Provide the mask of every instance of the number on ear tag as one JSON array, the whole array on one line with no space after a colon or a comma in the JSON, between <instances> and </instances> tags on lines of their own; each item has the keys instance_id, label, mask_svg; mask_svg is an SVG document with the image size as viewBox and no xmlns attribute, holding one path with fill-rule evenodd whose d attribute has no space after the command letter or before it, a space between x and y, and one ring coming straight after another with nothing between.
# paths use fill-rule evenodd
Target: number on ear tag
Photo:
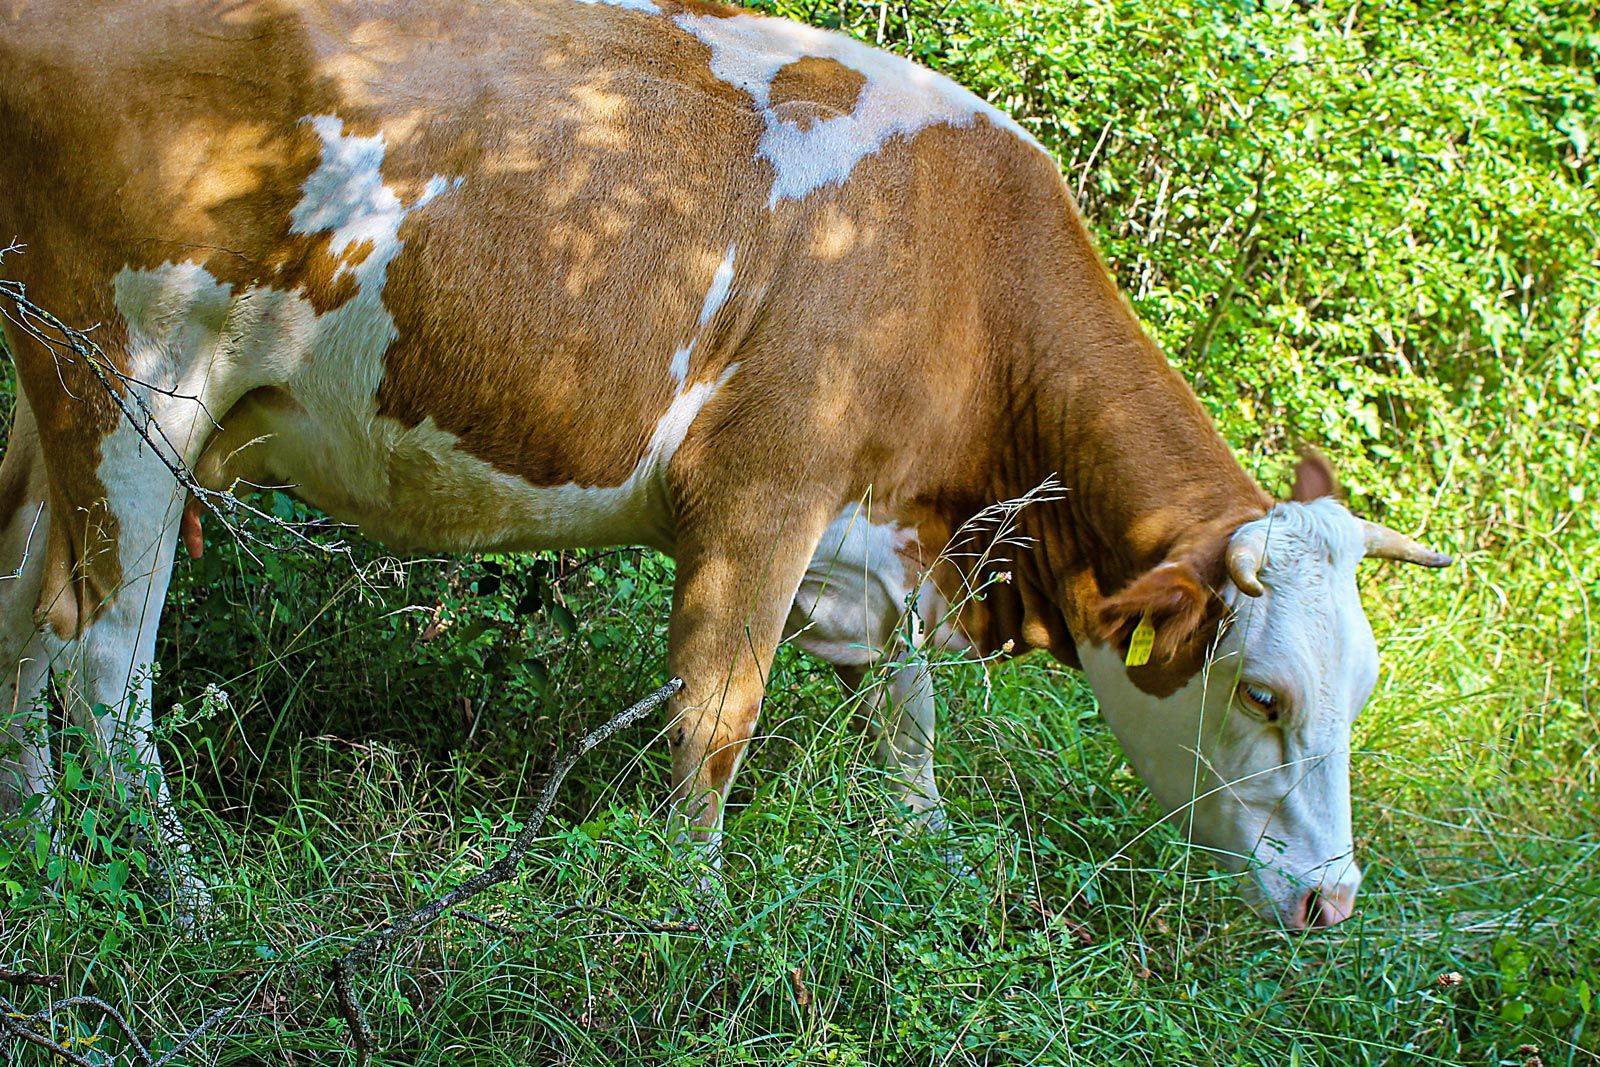
<instances>
[{"instance_id":1,"label":"number on ear tag","mask_svg":"<svg viewBox=\"0 0 1600 1067\"><path fill-rule=\"evenodd\" d=\"M1125 665L1131 667L1141 666L1147 664L1151 656L1155 635L1155 628L1150 615L1147 611L1142 616L1131 636L1125 660Z\"/></svg>"}]
</instances>

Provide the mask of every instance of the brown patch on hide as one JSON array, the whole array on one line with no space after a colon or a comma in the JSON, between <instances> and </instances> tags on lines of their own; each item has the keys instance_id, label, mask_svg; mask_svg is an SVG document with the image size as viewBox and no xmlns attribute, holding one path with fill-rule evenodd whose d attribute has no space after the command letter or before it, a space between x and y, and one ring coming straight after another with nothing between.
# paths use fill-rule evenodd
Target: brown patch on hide
<instances>
[{"instance_id":1,"label":"brown patch on hide","mask_svg":"<svg viewBox=\"0 0 1600 1067\"><path fill-rule=\"evenodd\" d=\"M1116 593L1099 601L1089 624L1094 637L1125 654L1133 629L1148 615L1155 631L1151 657L1146 664L1127 668L1129 678L1139 689L1162 698L1178 690L1202 669L1216 639L1227 606L1216 591L1223 586L1223 553L1230 531L1225 524L1198 532L1184 547Z\"/></svg>"},{"instance_id":2,"label":"brown patch on hide","mask_svg":"<svg viewBox=\"0 0 1600 1067\"><path fill-rule=\"evenodd\" d=\"M1170 662L1198 631L1207 614L1207 607L1212 595L1188 563L1163 563L1138 579L1126 589L1106 599L1098 609L1099 639L1119 647L1125 645L1133 630L1143 618L1149 617L1155 629L1152 659Z\"/></svg>"},{"instance_id":3,"label":"brown patch on hide","mask_svg":"<svg viewBox=\"0 0 1600 1067\"><path fill-rule=\"evenodd\" d=\"M290 234L283 237L266 262L272 288L295 291L310 304L317 315L322 316L337 310L359 293L359 285L353 268L361 263L374 248L370 239L346 249L341 256L331 252L332 235L328 233Z\"/></svg>"},{"instance_id":4,"label":"brown patch on hide","mask_svg":"<svg viewBox=\"0 0 1600 1067\"><path fill-rule=\"evenodd\" d=\"M775 109L783 105L792 105L781 113L805 130L818 121L838 115L853 115L866 80L865 76L831 58L807 56L790 63L780 69L772 81L769 91L769 106ZM803 109L797 114L794 105Z\"/></svg>"}]
</instances>

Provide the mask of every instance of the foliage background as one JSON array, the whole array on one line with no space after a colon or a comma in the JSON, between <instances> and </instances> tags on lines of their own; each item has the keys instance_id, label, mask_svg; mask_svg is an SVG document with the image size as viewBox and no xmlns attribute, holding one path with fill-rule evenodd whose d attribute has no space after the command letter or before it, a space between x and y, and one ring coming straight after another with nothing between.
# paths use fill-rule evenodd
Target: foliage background
<instances>
[{"instance_id":1,"label":"foliage background","mask_svg":"<svg viewBox=\"0 0 1600 1067\"><path fill-rule=\"evenodd\" d=\"M948 843L897 834L837 686L820 666L786 652L770 695L771 720L736 794L728 886L741 924L706 937L646 935L553 911L589 899L648 916L694 907L652 812L667 772L661 746L613 744L570 778L558 831L493 913L532 932L516 939L452 920L396 959L371 985L389 1062L912 1063L1597 1063L1600 971L1600 709L1591 679L1600 533L1596 526L1600 209L1596 194L1600 25L1587 5L1540 2L1136 0L771 3L764 9L841 29L944 71L1016 115L1056 153L1120 283L1263 484L1282 490L1295 442L1317 443L1335 457L1354 507L1458 555L1443 576L1369 565L1362 581L1386 669L1358 730L1356 827L1369 874L1358 918L1322 937L1288 938L1253 921L1226 882L1193 863L1130 776L1082 681L1039 658L998 668L944 667L941 769L955 817ZM62 814L90 846L71 858L32 842L0 846L0 965L33 965L135 1010L142 1026L178 1033L222 998L246 1002L228 1037L202 1047L225 1063L316 1063L344 1044L318 969L350 937L491 859L568 730L601 719L662 676L669 562L638 552L393 563L366 549L364 582L343 561L283 556L255 565L216 541L203 562L183 565L163 633L158 696L186 816L217 891L218 917L203 940L175 932L121 810L67 744ZM961 848L974 876L952 877L942 850Z\"/></svg>"}]
</instances>

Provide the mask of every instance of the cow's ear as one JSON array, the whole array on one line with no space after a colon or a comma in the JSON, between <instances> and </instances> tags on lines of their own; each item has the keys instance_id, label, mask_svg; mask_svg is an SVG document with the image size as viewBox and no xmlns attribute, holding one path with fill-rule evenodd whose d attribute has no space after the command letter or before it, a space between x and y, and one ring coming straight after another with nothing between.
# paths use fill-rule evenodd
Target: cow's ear
<instances>
[{"instance_id":1,"label":"cow's ear","mask_svg":"<svg viewBox=\"0 0 1600 1067\"><path fill-rule=\"evenodd\" d=\"M1169 662L1188 647L1207 619L1211 597L1210 590L1190 563L1168 561L1148 571L1122 590L1104 600L1096 613L1100 640L1124 651L1135 628L1147 617L1153 630L1152 661Z\"/></svg>"},{"instance_id":2,"label":"cow's ear","mask_svg":"<svg viewBox=\"0 0 1600 1067\"><path fill-rule=\"evenodd\" d=\"M1297 466L1290 499L1295 502L1306 503L1326 497L1338 497L1341 493L1330 461L1320 453L1313 450L1305 450Z\"/></svg>"}]
</instances>

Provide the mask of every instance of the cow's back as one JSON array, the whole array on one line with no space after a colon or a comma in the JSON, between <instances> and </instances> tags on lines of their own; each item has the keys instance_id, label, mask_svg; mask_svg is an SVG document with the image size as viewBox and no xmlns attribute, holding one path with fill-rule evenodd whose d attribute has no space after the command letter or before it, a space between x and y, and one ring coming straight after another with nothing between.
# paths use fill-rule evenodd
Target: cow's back
<instances>
[{"instance_id":1,"label":"cow's back","mask_svg":"<svg viewBox=\"0 0 1600 1067\"><path fill-rule=\"evenodd\" d=\"M990 202L1009 172L1051 173L1014 125L948 81L835 34L698 4L550 0L528 4L142 5L113 19L56 11L59 57L7 124L59 153L23 167L31 192L0 214L30 247L17 272L71 319L104 322L135 377L161 380L163 360L206 358L230 410L199 466L205 481L289 484L331 511L398 545L454 549L641 541L671 544L665 471L694 429L689 455L749 466L749 478L830 476L852 491L866 483L913 479L928 438L969 414L1012 266L994 257L992 227L1015 216ZM762 456L708 456L717 426L763 422L773 446ZM63 196L58 178L77 154L94 169Z\"/></svg>"}]
</instances>

